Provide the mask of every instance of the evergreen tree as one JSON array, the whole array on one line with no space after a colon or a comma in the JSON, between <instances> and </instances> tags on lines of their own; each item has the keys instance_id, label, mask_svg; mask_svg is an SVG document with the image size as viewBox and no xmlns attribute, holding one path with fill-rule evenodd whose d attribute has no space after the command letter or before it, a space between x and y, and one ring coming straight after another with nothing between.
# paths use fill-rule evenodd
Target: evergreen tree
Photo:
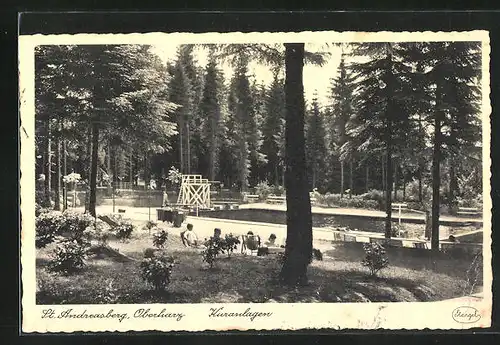
<instances>
[{"instance_id":1,"label":"evergreen tree","mask_svg":"<svg viewBox=\"0 0 500 345\"><path fill-rule=\"evenodd\" d=\"M310 177L310 185L312 189L317 188L323 190L324 186L323 182L326 173L325 168L324 160L327 155L327 151L325 141L326 136L323 121L323 116L320 111L316 95L312 102L310 113L306 121L306 154L307 154Z\"/></svg>"},{"instance_id":2,"label":"evergreen tree","mask_svg":"<svg viewBox=\"0 0 500 345\"><path fill-rule=\"evenodd\" d=\"M342 197L345 190L344 178L345 176L344 169L344 163L346 156L352 155L352 150L348 150L347 154L341 155L341 148L349 141L348 130L348 125L354 113L355 93L355 89L354 78L352 74L348 69L345 62L345 56L343 53L338 69L337 78L333 79L330 93L331 111L329 118L329 146L328 165L330 173L329 179L332 181L340 181L339 191Z\"/></svg>"},{"instance_id":3,"label":"evergreen tree","mask_svg":"<svg viewBox=\"0 0 500 345\"><path fill-rule=\"evenodd\" d=\"M211 57L206 68L205 81L203 92L203 96L200 105L200 111L204 126L203 131L203 139L206 148L200 158L206 157L201 165L204 169L200 170L204 173L206 173L210 180L215 180L219 170L219 157L222 135L221 127L223 126L223 120L221 115L223 99L223 77L222 72L218 69L216 61L211 53Z\"/></svg>"},{"instance_id":4,"label":"evergreen tree","mask_svg":"<svg viewBox=\"0 0 500 345\"><path fill-rule=\"evenodd\" d=\"M350 65L357 77L357 110L352 120L351 133L353 139L348 146L344 145L348 152L354 151L354 147L358 147L358 151L366 154L380 152L381 147L384 151L386 160L385 165L386 176L385 187L385 207L386 211L385 234L387 238L391 237L392 200L393 176L393 157L395 149L406 139L402 136L409 127L409 116L407 106L407 99L411 92L411 84L407 76L411 71L403 59L401 51L404 44L394 43L362 43L355 47L353 54L370 58L367 62L357 62Z\"/></svg>"},{"instance_id":5,"label":"evergreen tree","mask_svg":"<svg viewBox=\"0 0 500 345\"><path fill-rule=\"evenodd\" d=\"M262 128L263 138L262 153L266 156L267 160L265 171L267 182L277 185L281 179L283 166L282 164L283 160L282 149L284 142L284 131L285 125L284 121L285 107L283 81L279 79L278 73L275 71L272 83L268 91L268 95L265 99L265 115Z\"/></svg>"}]
</instances>

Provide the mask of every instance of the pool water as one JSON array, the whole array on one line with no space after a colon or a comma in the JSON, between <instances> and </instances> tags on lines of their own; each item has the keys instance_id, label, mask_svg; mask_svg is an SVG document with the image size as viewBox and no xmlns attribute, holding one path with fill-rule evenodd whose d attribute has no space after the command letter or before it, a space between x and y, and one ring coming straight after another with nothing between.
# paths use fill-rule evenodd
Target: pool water
<instances>
[{"instance_id":1,"label":"pool water","mask_svg":"<svg viewBox=\"0 0 500 345\"><path fill-rule=\"evenodd\" d=\"M384 219L353 215L333 215L314 213L312 214L313 227L346 228L352 230L384 233L385 223ZM276 224L286 224L286 212L279 210L251 209L239 209L235 210L229 210L207 211L200 212L198 216L210 218L225 219ZM425 228L424 219L420 220L402 221L402 229L407 230L411 237L418 237L424 233ZM440 238L448 237L449 234L471 230L475 230L476 227L464 224L458 224L453 226L440 225ZM398 220L396 216L393 220L393 224L397 224Z\"/></svg>"}]
</instances>

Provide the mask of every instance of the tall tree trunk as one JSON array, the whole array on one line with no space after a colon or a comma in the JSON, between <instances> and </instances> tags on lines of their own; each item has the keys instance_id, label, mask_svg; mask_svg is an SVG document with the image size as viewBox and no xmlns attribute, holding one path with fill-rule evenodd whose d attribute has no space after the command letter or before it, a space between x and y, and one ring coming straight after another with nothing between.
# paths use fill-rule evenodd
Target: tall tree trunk
<instances>
[{"instance_id":1,"label":"tall tree trunk","mask_svg":"<svg viewBox=\"0 0 500 345\"><path fill-rule=\"evenodd\" d=\"M386 191L386 187L385 183L386 179L385 174L385 162L384 155L381 155L381 167L382 185L382 190L385 191Z\"/></svg>"},{"instance_id":2,"label":"tall tree trunk","mask_svg":"<svg viewBox=\"0 0 500 345\"><path fill-rule=\"evenodd\" d=\"M247 161L248 157L247 152L247 144L243 135L240 139L239 141L240 151L240 172L239 170L240 175L239 179L240 187L240 191L242 192L246 192L247 190L248 179L247 168Z\"/></svg>"},{"instance_id":3,"label":"tall tree trunk","mask_svg":"<svg viewBox=\"0 0 500 345\"><path fill-rule=\"evenodd\" d=\"M422 202L423 200L423 165L420 161L419 163L418 174L418 194L419 192L418 199L419 197L419 202Z\"/></svg>"},{"instance_id":4,"label":"tall tree trunk","mask_svg":"<svg viewBox=\"0 0 500 345\"><path fill-rule=\"evenodd\" d=\"M393 108L392 104L394 95L393 92L392 58L392 56L388 49L387 61L388 60L389 69L386 82L386 95L387 99L386 118L385 138L386 146L386 208L385 231L385 237L390 238L392 233L391 229L392 221L392 208L391 191L393 183L392 157L393 151L392 135L393 117Z\"/></svg>"},{"instance_id":5,"label":"tall tree trunk","mask_svg":"<svg viewBox=\"0 0 500 345\"><path fill-rule=\"evenodd\" d=\"M406 189L407 183L406 174L404 170L402 174L403 176L403 183L402 187L403 191L403 201L406 201Z\"/></svg>"},{"instance_id":6,"label":"tall tree trunk","mask_svg":"<svg viewBox=\"0 0 500 345\"><path fill-rule=\"evenodd\" d=\"M449 180L450 178L449 185L449 199L450 213L454 215L457 210L457 202L456 198L458 190L458 184L455 167L455 161L452 156L449 161Z\"/></svg>"},{"instance_id":7,"label":"tall tree trunk","mask_svg":"<svg viewBox=\"0 0 500 345\"><path fill-rule=\"evenodd\" d=\"M391 173L392 169L392 144L391 135L392 134L387 134L386 143L387 147L386 164L386 174L385 172L386 178L386 208L385 231L385 237L390 238L392 233L391 229L392 215L392 207L391 192L393 182L392 180L393 174ZM387 132L391 133L391 121L388 121L387 128Z\"/></svg>"},{"instance_id":8,"label":"tall tree trunk","mask_svg":"<svg viewBox=\"0 0 500 345\"><path fill-rule=\"evenodd\" d=\"M90 214L95 217L96 215L96 196L97 184L98 162L98 156L99 134L99 126L96 121L92 126L92 151L91 160L90 183L90 191L89 210Z\"/></svg>"},{"instance_id":9,"label":"tall tree trunk","mask_svg":"<svg viewBox=\"0 0 500 345\"><path fill-rule=\"evenodd\" d=\"M398 168L397 164L393 164L394 166L394 195L393 197L394 201L398 201L397 191L398 189Z\"/></svg>"},{"instance_id":10,"label":"tall tree trunk","mask_svg":"<svg viewBox=\"0 0 500 345\"><path fill-rule=\"evenodd\" d=\"M353 179L354 181L353 174L354 170L353 169L353 158L351 157L349 164L350 172L349 179L350 177L349 184L349 198L352 198L353 190Z\"/></svg>"},{"instance_id":11,"label":"tall tree trunk","mask_svg":"<svg viewBox=\"0 0 500 345\"><path fill-rule=\"evenodd\" d=\"M366 168L365 183L365 187L367 194L369 191L369 166L367 161Z\"/></svg>"},{"instance_id":12,"label":"tall tree trunk","mask_svg":"<svg viewBox=\"0 0 500 345\"><path fill-rule=\"evenodd\" d=\"M311 190L312 189L316 188L316 165L314 162L312 170L312 186Z\"/></svg>"},{"instance_id":13,"label":"tall tree trunk","mask_svg":"<svg viewBox=\"0 0 500 345\"><path fill-rule=\"evenodd\" d=\"M107 165L107 173L110 180L111 180L112 173L111 156L111 142L112 141L108 140L107 147L107 152L106 156L107 160L106 159Z\"/></svg>"},{"instance_id":14,"label":"tall tree trunk","mask_svg":"<svg viewBox=\"0 0 500 345\"><path fill-rule=\"evenodd\" d=\"M87 136L86 159L86 168L85 166L86 174L86 179L85 190L86 188L85 197L85 212L89 212L90 208L90 200L91 186L90 182L92 162L92 144L93 140L92 133L92 124L89 123L89 126L87 130Z\"/></svg>"},{"instance_id":15,"label":"tall tree trunk","mask_svg":"<svg viewBox=\"0 0 500 345\"><path fill-rule=\"evenodd\" d=\"M279 171L278 160L276 159L274 166L274 184L277 186L279 186Z\"/></svg>"},{"instance_id":16,"label":"tall tree trunk","mask_svg":"<svg viewBox=\"0 0 500 345\"><path fill-rule=\"evenodd\" d=\"M435 129L434 136L432 164L432 218L431 227L432 225L431 234L431 247L433 251L439 251L439 230L440 196L440 172L441 150L441 114L439 110L435 114L435 119L434 123ZM439 102L437 106L439 108Z\"/></svg>"},{"instance_id":17,"label":"tall tree trunk","mask_svg":"<svg viewBox=\"0 0 500 345\"><path fill-rule=\"evenodd\" d=\"M129 175L130 189L133 189L133 154L133 150L134 149L130 148L129 153Z\"/></svg>"},{"instance_id":18,"label":"tall tree trunk","mask_svg":"<svg viewBox=\"0 0 500 345\"><path fill-rule=\"evenodd\" d=\"M340 182L340 197L343 198L344 190L344 163L342 160L340 163L341 167L340 165L341 170L340 175L341 175Z\"/></svg>"},{"instance_id":19,"label":"tall tree trunk","mask_svg":"<svg viewBox=\"0 0 500 345\"><path fill-rule=\"evenodd\" d=\"M184 150L183 145L184 137L183 139L184 129L184 124L183 115L182 115L180 116L179 117L179 126L178 124L179 132L179 159L180 167L179 169L181 174L186 174L186 172L184 164Z\"/></svg>"},{"instance_id":20,"label":"tall tree trunk","mask_svg":"<svg viewBox=\"0 0 500 345\"><path fill-rule=\"evenodd\" d=\"M61 205L60 201L61 195L61 137L60 139L61 131L60 124L60 120L58 117L58 124L57 128L58 132L55 137L55 161L56 165L55 168L54 191L54 210L61 211Z\"/></svg>"},{"instance_id":21,"label":"tall tree trunk","mask_svg":"<svg viewBox=\"0 0 500 345\"><path fill-rule=\"evenodd\" d=\"M310 196L308 188L307 167L305 153L304 120L304 99L303 76L304 43L299 43L286 43L285 62L286 69L285 86L286 124L285 134L286 140L286 171L285 175L287 211L287 236L285 254L285 260L280 275L283 282L288 285L298 285L307 283L307 268L312 258L312 218Z\"/></svg>"},{"instance_id":22,"label":"tall tree trunk","mask_svg":"<svg viewBox=\"0 0 500 345\"><path fill-rule=\"evenodd\" d=\"M215 129L215 125L213 122L212 127L212 129L210 145L210 152L209 161L210 159L209 166L209 177L211 181L215 181L216 175L216 157L217 149L216 144L217 146L216 140Z\"/></svg>"},{"instance_id":23,"label":"tall tree trunk","mask_svg":"<svg viewBox=\"0 0 500 345\"><path fill-rule=\"evenodd\" d=\"M64 176L68 175L67 168L67 143L66 139L63 139L62 145L63 157L63 176ZM67 193L67 184L63 182L63 209L66 210L67 208L67 198L68 200Z\"/></svg>"},{"instance_id":24,"label":"tall tree trunk","mask_svg":"<svg viewBox=\"0 0 500 345\"><path fill-rule=\"evenodd\" d=\"M190 126L190 122L188 118L186 126L187 138L186 148L187 172L189 174L191 174L191 139Z\"/></svg>"},{"instance_id":25,"label":"tall tree trunk","mask_svg":"<svg viewBox=\"0 0 500 345\"><path fill-rule=\"evenodd\" d=\"M46 207L51 207L51 192L52 162L52 152L51 147L52 145L51 140L50 117L48 117L46 124L45 152L45 170L44 191L45 201Z\"/></svg>"}]
</instances>

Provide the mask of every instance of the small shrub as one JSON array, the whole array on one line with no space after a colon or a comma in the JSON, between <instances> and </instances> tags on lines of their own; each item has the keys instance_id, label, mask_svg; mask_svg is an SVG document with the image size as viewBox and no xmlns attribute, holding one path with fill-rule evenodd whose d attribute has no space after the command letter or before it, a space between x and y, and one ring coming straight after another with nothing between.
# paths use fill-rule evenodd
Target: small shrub
<instances>
[{"instance_id":1,"label":"small shrub","mask_svg":"<svg viewBox=\"0 0 500 345\"><path fill-rule=\"evenodd\" d=\"M48 266L51 271L58 272L65 274L71 274L79 271L83 269L85 265L84 258L85 260L87 248L83 245L77 241L73 239L67 239L62 241L56 248L54 252L52 260L49 262Z\"/></svg>"},{"instance_id":2,"label":"small shrub","mask_svg":"<svg viewBox=\"0 0 500 345\"><path fill-rule=\"evenodd\" d=\"M233 252L233 251L237 249L237 246L240 242L240 240L236 237L231 234L227 234L224 239L220 240L221 244L220 243L222 252L228 253L226 254L229 258Z\"/></svg>"},{"instance_id":3,"label":"small shrub","mask_svg":"<svg viewBox=\"0 0 500 345\"><path fill-rule=\"evenodd\" d=\"M159 230L155 232L153 236L153 245L157 248L163 248L165 244L168 239L168 233L166 230L162 229L157 229Z\"/></svg>"},{"instance_id":4,"label":"small shrub","mask_svg":"<svg viewBox=\"0 0 500 345\"><path fill-rule=\"evenodd\" d=\"M118 293L118 289L115 287L113 279L108 279L105 284L104 287L104 292L100 294L97 296L98 300L106 304L112 304L117 302L119 297Z\"/></svg>"},{"instance_id":5,"label":"small shrub","mask_svg":"<svg viewBox=\"0 0 500 345\"><path fill-rule=\"evenodd\" d=\"M362 262L363 266L369 267L370 275L374 276L382 269L388 266L388 259L387 255L383 246L378 243L365 243L363 246L365 253L365 257Z\"/></svg>"},{"instance_id":6,"label":"small shrub","mask_svg":"<svg viewBox=\"0 0 500 345\"><path fill-rule=\"evenodd\" d=\"M156 250L153 248L146 248L144 251L144 258L151 258L155 256Z\"/></svg>"},{"instance_id":7,"label":"small shrub","mask_svg":"<svg viewBox=\"0 0 500 345\"><path fill-rule=\"evenodd\" d=\"M130 239L133 231L134 231L135 227L130 221L126 220L121 217L117 217L113 220L118 223L117 225L112 227L112 232L115 234L116 238L117 238L121 240Z\"/></svg>"},{"instance_id":8,"label":"small shrub","mask_svg":"<svg viewBox=\"0 0 500 345\"><path fill-rule=\"evenodd\" d=\"M158 226L158 223L153 221L149 221L143 226L143 230L145 230L150 231Z\"/></svg>"},{"instance_id":9,"label":"small shrub","mask_svg":"<svg viewBox=\"0 0 500 345\"><path fill-rule=\"evenodd\" d=\"M141 269L141 274L144 281L152 286L156 291L160 291L165 290L169 283L170 283L172 270L174 266L174 258L170 256L151 256L153 257L148 257L143 260L140 265Z\"/></svg>"},{"instance_id":10,"label":"small shrub","mask_svg":"<svg viewBox=\"0 0 500 345\"><path fill-rule=\"evenodd\" d=\"M320 261L324 260L323 259L323 255L321 251L317 249L313 248L312 253L313 260L314 259Z\"/></svg>"},{"instance_id":11,"label":"small shrub","mask_svg":"<svg viewBox=\"0 0 500 345\"><path fill-rule=\"evenodd\" d=\"M111 234L109 225L99 219L98 221L93 223L87 227L83 233L82 237L84 241L90 241L92 238L98 241L99 245L106 246Z\"/></svg>"},{"instance_id":12,"label":"small shrub","mask_svg":"<svg viewBox=\"0 0 500 345\"><path fill-rule=\"evenodd\" d=\"M398 224L400 223L392 223L391 226L391 237L406 238L408 237L408 230L405 224L404 223Z\"/></svg>"},{"instance_id":13,"label":"small shrub","mask_svg":"<svg viewBox=\"0 0 500 345\"><path fill-rule=\"evenodd\" d=\"M205 249L201 252L202 257L202 261L207 263L211 269L212 268L213 268L217 255L219 255L223 250L222 245L222 241L218 238L214 237L210 237L204 244L205 245Z\"/></svg>"},{"instance_id":14,"label":"small shrub","mask_svg":"<svg viewBox=\"0 0 500 345\"><path fill-rule=\"evenodd\" d=\"M283 186L279 185L273 185L272 188L272 193L276 195L277 196L283 196L285 194L285 190Z\"/></svg>"},{"instance_id":15,"label":"small shrub","mask_svg":"<svg viewBox=\"0 0 500 345\"><path fill-rule=\"evenodd\" d=\"M255 190L256 195L258 195L260 200L266 200L269 195L272 194L273 190L273 187L269 185L266 181L262 181L264 182L260 182L256 185Z\"/></svg>"},{"instance_id":16,"label":"small shrub","mask_svg":"<svg viewBox=\"0 0 500 345\"><path fill-rule=\"evenodd\" d=\"M52 211L54 212L45 212L40 214L36 219L35 225L36 231L35 244L37 248L44 248L49 244L53 242L60 233L61 224L63 220L60 212Z\"/></svg>"},{"instance_id":17,"label":"small shrub","mask_svg":"<svg viewBox=\"0 0 500 345\"><path fill-rule=\"evenodd\" d=\"M88 235L88 228L96 225L96 219L87 213L81 213L68 210L62 213L62 222L60 228L60 233L66 236L79 242L86 242L89 240Z\"/></svg>"}]
</instances>

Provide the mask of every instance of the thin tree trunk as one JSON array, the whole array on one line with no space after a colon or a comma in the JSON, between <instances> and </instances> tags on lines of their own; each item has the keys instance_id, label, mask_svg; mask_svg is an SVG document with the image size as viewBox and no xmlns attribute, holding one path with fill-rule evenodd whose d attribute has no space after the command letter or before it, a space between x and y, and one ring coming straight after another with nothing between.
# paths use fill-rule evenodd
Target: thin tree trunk
<instances>
[{"instance_id":1,"label":"thin tree trunk","mask_svg":"<svg viewBox=\"0 0 500 345\"><path fill-rule=\"evenodd\" d=\"M394 195L393 197L394 201L398 201L397 191L398 189L398 168L397 164L393 164L394 166Z\"/></svg>"},{"instance_id":2,"label":"thin tree trunk","mask_svg":"<svg viewBox=\"0 0 500 345\"><path fill-rule=\"evenodd\" d=\"M385 162L384 155L381 155L381 167L382 185L382 190L384 191L386 190L385 181L386 181L385 174Z\"/></svg>"},{"instance_id":3,"label":"thin tree trunk","mask_svg":"<svg viewBox=\"0 0 500 345\"><path fill-rule=\"evenodd\" d=\"M367 194L369 191L369 166L367 162L366 168L365 183L366 181L365 187Z\"/></svg>"},{"instance_id":4,"label":"thin tree trunk","mask_svg":"<svg viewBox=\"0 0 500 345\"><path fill-rule=\"evenodd\" d=\"M211 181L215 181L216 171L215 166L216 168L216 153L217 149L216 144L216 136L214 132L215 130L215 124L213 124L212 127L211 139L210 146L210 158L209 167L209 177Z\"/></svg>"},{"instance_id":5,"label":"thin tree trunk","mask_svg":"<svg viewBox=\"0 0 500 345\"><path fill-rule=\"evenodd\" d=\"M391 134L392 130L391 121L388 121L387 130L388 134L386 140L387 145L386 166L386 209L385 232L385 237L390 238L392 234L391 228L392 216L392 207L391 192L393 182L392 179L392 172L391 174L392 168L392 145Z\"/></svg>"},{"instance_id":6,"label":"thin tree trunk","mask_svg":"<svg viewBox=\"0 0 500 345\"><path fill-rule=\"evenodd\" d=\"M354 181L353 174L354 170L353 169L353 158L351 158L349 164L350 172L349 189L349 198L352 198L353 190L353 179Z\"/></svg>"},{"instance_id":7,"label":"thin tree trunk","mask_svg":"<svg viewBox=\"0 0 500 345\"><path fill-rule=\"evenodd\" d=\"M418 175L418 184L419 202L422 202L423 200L423 180L422 182L423 176L423 170L422 163L419 162Z\"/></svg>"},{"instance_id":8,"label":"thin tree trunk","mask_svg":"<svg viewBox=\"0 0 500 345\"><path fill-rule=\"evenodd\" d=\"M441 150L441 114L438 109L435 115L435 119L434 123L435 129L434 136L432 164L432 218L431 227L432 225L431 234L431 248L434 252L439 250L439 233L440 199L440 172ZM439 110L439 102L440 98L437 96L438 103L437 107Z\"/></svg>"},{"instance_id":9,"label":"thin tree trunk","mask_svg":"<svg viewBox=\"0 0 500 345\"><path fill-rule=\"evenodd\" d=\"M457 206L457 202L456 198L458 187L458 183L455 168L455 162L453 158L450 158L449 163L449 173L450 177L449 186L449 200L450 212L451 214L455 214L457 210L456 208Z\"/></svg>"},{"instance_id":10,"label":"thin tree trunk","mask_svg":"<svg viewBox=\"0 0 500 345\"><path fill-rule=\"evenodd\" d=\"M388 75L390 79L386 80L386 95L387 99L386 118L386 129L385 134L386 150L386 208L385 231L385 238L391 238L392 233L391 229L392 223L392 208L391 191L393 183L392 157L393 151L392 134L393 108L392 104L394 95L393 94L392 55L388 50L387 58L390 68Z\"/></svg>"},{"instance_id":11,"label":"thin tree trunk","mask_svg":"<svg viewBox=\"0 0 500 345\"><path fill-rule=\"evenodd\" d=\"M406 201L406 187L407 185L406 174L403 170L403 186L402 184L403 192L403 201Z\"/></svg>"},{"instance_id":12,"label":"thin tree trunk","mask_svg":"<svg viewBox=\"0 0 500 345\"><path fill-rule=\"evenodd\" d=\"M341 174L340 183L340 197L343 198L344 190L344 162L342 161L340 162L341 166L340 165L341 169L340 176Z\"/></svg>"},{"instance_id":13,"label":"thin tree trunk","mask_svg":"<svg viewBox=\"0 0 500 345\"><path fill-rule=\"evenodd\" d=\"M111 142L112 141L108 140L107 147L107 167L107 173L110 180L111 182L112 171L111 166Z\"/></svg>"},{"instance_id":14,"label":"thin tree trunk","mask_svg":"<svg viewBox=\"0 0 500 345\"><path fill-rule=\"evenodd\" d=\"M187 135L187 141L186 145L187 155L187 173L190 174L191 174L191 142L190 123L188 119L186 127Z\"/></svg>"},{"instance_id":15,"label":"thin tree trunk","mask_svg":"<svg viewBox=\"0 0 500 345\"><path fill-rule=\"evenodd\" d=\"M63 147L63 176L67 176L67 144L66 139L63 139L62 145ZM67 184L65 183L63 183L63 209L66 210L67 208L67 198L68 200L67 193Z\"/></svg>"},{"instance_id":16,"label":"thin tree trunk","mask_svg":"<svg viewBox=\"0 0 500 345\"><path fill-rule=\"evenodd\" d=\"M46 156L45 163L45 170L44 191L45 201L46 207L51 207L51 178L52 174L51 169L52 163L51 140L50 117L48 117L46 125L45 152Z\"/></svg>"},{"instance_id":17,"label":"thin tree trunk","mask_svg":"<svg viewBox=\"0 0 500 345\"><path fill-rule=\"evenodd\" d=\"M186 173L184 163L184 154L183 143L184 137L183 139L184 125L184 120L182 119L183 115L182 114L179 118L179 145L179 154L180 166L180 170L181 174L185 174Z\"/></svg>"},{"instance_id":18,"label":"thin tree trunk","mask_svg":"<svg viewBox=\"0 0 500 345\"><path fill-rule=\"evenodd\" d=\"M286 140L286 172L285 176L287 211L287 236L285 254L285 260L280 273L281 280L288 285L298 285L307 283L307 268L312 258L312 219L310 197L307 180L307 169L305 153L304 122L304 99L303 76L304 43L299 43L286 43L285 62L286 69L285 88L286 120L285 136Z\"/></svg>"},{"instance_id":19,"label":"thin tree trunk","mask_svg":"<svg viewBox=\"0 0 500 345\"><path fill-rule=\"evenodd\" d=\"M239 179L240 185L240 191L242 192L246 192L247 188L247 180L248 176L247 171L247 145L243 136L240 139L240 172L239 170L240 175Z\"/></svg>"},{"instance_id":20,"label":"thin tree trunk","mask_svg":"<svg viewBox=\"0 0 500 345\"><path fill-rule=\"evenodd\" d=\"M92 162L92 140L93 142L92 133L92 126L90 123L89 126L87 130L87 143L86 152L87 156L86 167L86 172L87 172L85 188L86 188L85 197L85 212L88 212L90 209L90 192L91 194L90 185L91 170Z\"/></svg>"},{"instance_id":21,"label":"thin tree trunk","mask_svg":"<svg viewBox=\"0 0 500 345\"><path fill-rule=\"evenodd\" d=\"M133 150L134 149L130 148L129 153L129 175L130 189L134 189L132 188L133 186Z\"/></svg>"},{"instance_id":22,"label":"thin tree trunk","mask_svg":"<svg viewBox=\"0 0 500 345\"><path fill-rule=\"evenodd\" d=\"M61 205L60 201L61 195L61 139L60 137L61 133L60 124L60 120L58 117L58 132L55 138L55 161L56 165L55 168L54 191L54 210L61 211Z\"/></svg>"},{"instance_id":23,"label":"thin tree trunk","mask_svg":"<svg viewBox=\"0 0 500 345\"><path fill-rule=\"evenodd\" d=\"M92 125L92 151L91 160L90 183L90 191L89 210L90 214L95 217L96 215L96 196L97 184L98 162L98 155L99 133L99 126L97 122Z\"/></svg>"}]
</instances>

